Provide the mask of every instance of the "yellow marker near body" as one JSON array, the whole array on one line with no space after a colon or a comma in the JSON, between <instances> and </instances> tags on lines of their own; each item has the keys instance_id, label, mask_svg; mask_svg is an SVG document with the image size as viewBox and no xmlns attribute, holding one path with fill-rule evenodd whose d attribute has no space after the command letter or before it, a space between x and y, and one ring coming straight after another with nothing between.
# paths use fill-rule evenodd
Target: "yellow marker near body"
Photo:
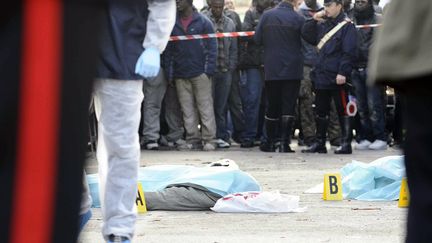
<instances>
[{"instance_id":1,"label":"yellow marker near body","mask_svg":"<svg viewBox=\"0 0 432 243\"><path fill-rule=\"evenodd\" d=\"M402 207L408 207L409 205L410 196L408 188L407 178L403 178L401 182L401 187L399 197L398 207L404 208Z\"/></svg>"},{"instance_id":2,"label":"yellow marker near body","mask_svg":"<svg viewBox=\"0 0 432 243\"><path fill-rule=\"evenodd\" d=\"M333 173L331 174L325 174L324 177L324 184L323 199L326 200L338 201L343 200L342 190L341 175L338 173Z\"/></svg>"},{"instance_id":3,"label":"yellow marker near body","mask_svg":"<svg viewBox=\"0 0 432 243\"><path fill-rule=\"evenodd\" d=\"M137 194L136 203L138 213L146 213L147 211L147 210L144 193L143 190L141 182L138 182L138 190Z\"/></svg>"}]
</instances>

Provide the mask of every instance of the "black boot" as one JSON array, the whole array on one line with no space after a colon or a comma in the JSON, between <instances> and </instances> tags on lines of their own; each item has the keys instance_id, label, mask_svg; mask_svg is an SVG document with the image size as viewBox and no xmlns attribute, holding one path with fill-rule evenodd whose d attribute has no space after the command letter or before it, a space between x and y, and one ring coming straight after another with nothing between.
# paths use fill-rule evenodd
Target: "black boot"
<instances>
[{"instance_id":1,"label":"black boot","mask_svg":"<svg viewBox=\"0 0 432 243\"><path fill-rule=\"evenodd\" d=\"M294 116L285 115L281 117L281 140L279 150L279 152L292 153L296 152L290 148L291 137L292 129L294 122Z\"/></svg>"},{"instance_id":2,"label":"black boot","mask_svg":"<svg viewBox=\"0 0 432 243\"><path fill-rule=\"evenodd\" d=\"M328 124L328 117L321 117L317 116L316 119L317 136L316 137L315 142L313 142L311 146L310 146L306 149L302 150L303 153L327 153L326 144L326 136Z\"/></svg>"},{"instance_id":3,"label":"black boot","mask_svg":"<svg viewBox=\"0 0 432 243\"><path fill-rule=\"evenodd\" d=\"M279 124L279 119L273 119L265 117L265 125L267 136L267 141L261 144L260 146L260 150L264 152L275 152L276 150L276 140Z\"/></svg>"},{"instance_id":4,"label":"black boot","mask_svg":"<svg viewBox=\"0 0 432 243\"><path fill-rule=\"evenodd\" d=\"M336 154L352 154L352 149L351 145L352 139L352 128L351 117L347 116L343 116L340 120L342 131L342 133L341 146L337 148L334 152Z\"/></svg>"}]
</instances>

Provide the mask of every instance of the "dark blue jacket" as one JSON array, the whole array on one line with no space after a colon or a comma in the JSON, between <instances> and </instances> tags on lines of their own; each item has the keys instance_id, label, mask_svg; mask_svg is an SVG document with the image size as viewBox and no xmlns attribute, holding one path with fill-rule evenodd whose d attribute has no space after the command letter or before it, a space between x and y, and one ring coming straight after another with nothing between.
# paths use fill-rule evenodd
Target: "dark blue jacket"
<instances>
[{"instance_id":1,"label":"dark blue jacket","mask_svg":"<svg viewBox=\"0 0 432 243\"><path fill-rule=\"evenodd\" d=\"M304 18L294 11L293 6L288 3L282 2L275 8L265 12L261 18L254 36L256 43L264 45L264 62L265 80L301 80L303 77L303 56L301 50L302 46L301 39L301 30L304 23Z\"/></svg>"},{"instance_id":2,"label":"dark blue jacket","mask_svg":"<svg viewBox=\"0 0 432 243\"><path fill-rule=\"evenodd\" d=\"M214 74L216 66L217 48L217 41L213 38L208 39L200 39L170 42L167 47L165 53L165 62L164 64L167 69L168 79L171 80L174 78L190 78L198 76L204 73L210 76ZM209 19L203 15L195 11L194 11L192 20L186 32L181 23L179 15L177 14L176 23L172 32L172 36L203 34L215 33L213 25Z\"/></svg>"},{"instance_id":3,"label":"dark blue jacket","mask_svg":"<svg viewBox=\"0 0 432 243\"><path fill-rule=\"evenodd\" d=\"M336 83L336 78L337 74L343 75L348 79L350 78L354 62L356 57L357 37L355 26L351 23L347 23L336 33L326 43L319 52L318 60L311 74L311 77L316 89L338 89L338 85ZM329 19L322 23L318 23L312 19L307 21L303 27L302 33L304 40L305 40L313 45L317 45L323 36L336 26L340 22L344 21L346 17L344 13L342 13L334 19Z\"/></svg>"},{"instance_id":4,"label":"dark blue jacket","mask_svg":"<svg viewBox=\"0 0 432 243\"><path fill-rule=\"evenodd\" d=\"M302 51L304 58L304 64L309 66L312 67L314 66L318 59L318 54L316 48L312 45L303 40L302 41ZM304 2L300 5L299 10L299 14L303 16L306 20L311 19L314 14L322 10L323 10L323 8L318 2L317 5L317 9L314 9L316 10L309 8Z\"/></svg>"},{"instance_id":5,"label":"dark blue jacket","mask_svg":"<svg viewBox=\"0 0 432 243\"><path fill-rule=\"evenodd\" d=\"M102 30L100 49L100 61L97 72L97 78L104 78L128 80L137 80L144 79L140 76L135 74L135 65L140 55L143 51L143 41L145 36L148 13L147 1L137 0L109 0L106 17L107 18Z\"/></svg>"}]
</instances>

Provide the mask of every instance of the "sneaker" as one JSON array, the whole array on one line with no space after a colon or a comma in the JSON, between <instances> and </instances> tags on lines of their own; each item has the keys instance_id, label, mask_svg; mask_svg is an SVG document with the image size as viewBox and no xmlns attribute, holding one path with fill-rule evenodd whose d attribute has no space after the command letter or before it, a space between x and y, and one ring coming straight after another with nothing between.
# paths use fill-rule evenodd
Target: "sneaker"
<instances>
[{"instance_id":1,"label":"sneaker","mask_svg":"<svg viewBox=\"0 0 432 243\"><path fill-rule=\"evenodd\" d=\"M127 237L121 236L110 235L108 238L108 243L129 243L131 242Z\"/></svg>"},{"instance_id":2,"label":"sneaker","mask_svg":"<svg viewBox=\"0 0 432 243\"><path fill-rule=\"evenodd\" d=\"M230 144L222 139L217 139L215 142L218 148L229 148L230 146Z\"/></svg>"},{"instance_id":3,"label":"sneaker","mask_svg":"<svg viewBox=\"0 0 432 243\"><path fill-rule=\"evenodd\" d=\"M187 143L186 142L186 141L180 138L181 139L176 140L173 144L175 145L173 146L179 146Z\"/></svg>"},{"instance_id":4,"label":"sneaker","mask_svg":"<svg viewBox=\"0 0 432 243\"><path fill-rule=\"evenodd\" d=\"M181 144L175 147L179 150L192 150L193 148L193 144L187 143L183 144Z\"/></svg>"},{"instance_id":5,"label":"sneaker","mask_svg":"<svg viewBox=\"0 0 432 243\"><path fill-rule=\"evenodd\" d=\"M214 151L215 149L215 147L212 143L206 142L203 147L203 151Z\"/></svg>"},{"instance_id":6,"label":"sneaker","mask_svg":"<svg viewBox=\"0 0 432 243\"><path fill-rule=\"evenodd\" d=\"M387 148L387 142L382 140L377 140L379 139L375 140L372 144L370 144L368 148L372 150L386 150Z\"/></svg>"},{"instance_id":7,"label":"sneaker","mask_svg":"<svg viewBox=\"0 0 432 243\"><path fill-rule=\"evenodd\" d=\"M159 145L158 145L157 141L153 140L148 140L150 141L146 141L144 144L144 149L149 150L157 150L159 149Z\"/></svg>"},{"instance_id":8,"label":"sneaker","mask_svg":"<svg viewBox=\"0 0 432 243\"><path fill-rule=\"evenodd\" d=\"M358 142L355 146L355 149L358 150L368 150L370 145L371 145L371 142L368 140L361 140L359 144Z\"/></svg>"}]
</instances>

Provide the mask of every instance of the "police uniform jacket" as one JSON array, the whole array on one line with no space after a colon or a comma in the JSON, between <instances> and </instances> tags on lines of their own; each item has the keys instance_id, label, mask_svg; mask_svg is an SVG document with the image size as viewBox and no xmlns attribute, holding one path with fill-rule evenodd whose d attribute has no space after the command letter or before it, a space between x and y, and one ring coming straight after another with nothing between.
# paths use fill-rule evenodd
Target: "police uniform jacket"
<instances>
[{"instance_id":1,"label":"police uniform jacket","mask_svg":"<svg viewBox=\"0 0 432 243\"><path fill-rule=\"evenodd\" d=\"M357 47L357 35L355 27L353 23L347 23L327 41L325 45L321 49L318 54L318 60L311 74L312 80L316 89L338 89L338 85L336 83L336 76L339 74L344 76L348 79L350 78L354 63L356 59ZM305 40L313 45L317 45L324 35L334 28L339 23L346 19L345 13L341 13L336 18L327 20L319 24L315 19L307 20L302 30L303 39Z\"/></svg>"}]
</instances>

